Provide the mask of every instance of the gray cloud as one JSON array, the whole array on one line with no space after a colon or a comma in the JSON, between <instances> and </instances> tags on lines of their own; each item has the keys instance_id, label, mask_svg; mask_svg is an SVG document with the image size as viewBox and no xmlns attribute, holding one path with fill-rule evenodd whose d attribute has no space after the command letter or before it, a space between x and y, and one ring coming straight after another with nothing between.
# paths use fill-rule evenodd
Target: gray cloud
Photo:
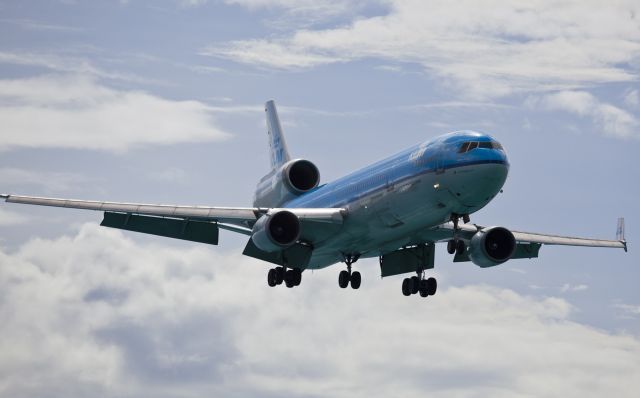
<instances>
[{"instance_id":1,"label":"gray cloud","mask_svg":"<svg viewBox=\"0 0 640 398\"><path fill-rule=\"evenodd\" d=\"M366 280L360 291L337 289L334 269L305 274L302 286L296 289L269 289L265 283L266 266L251 259L198 245L165 246L166 241L139 244L119 232L87 224L75 236L31 240L11 254L0 251L0 317L3 321L0 343L3 394L20 397L37 395L158 396L246 395L275 396L452 396L598 396L605 393L632 397L639 386L633 375L639 372L640 341L633 337L603 332L571 321L571 307L564 299L530 297L489 286L445 287L434 297L427 300L408 300L399 293L397 279L380 281L366 263L361 265Z\"/></svg>"}]
</instances>

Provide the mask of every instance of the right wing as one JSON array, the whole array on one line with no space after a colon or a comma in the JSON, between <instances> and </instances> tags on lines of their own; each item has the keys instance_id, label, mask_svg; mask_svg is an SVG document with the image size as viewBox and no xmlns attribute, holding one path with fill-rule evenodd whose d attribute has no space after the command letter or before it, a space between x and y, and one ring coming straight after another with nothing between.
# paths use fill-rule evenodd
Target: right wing
<instances>
[{"instance_id":1,"label":"right wing","mask_svg":"<svg viewBox=\"0 0 640 398\"><path fill-rule=\"evenodd\" d=\"M1 194L0 198L4 198L6 202L33 205L60 207L77 209L101 211L105 212L105 219L101 225L134 231L190 240L176 235L184 235L189 233L188 228L206 228L210 229L215 228L217 245L217 227L251 236L251 229L255 223L261 216L273 213L283 209L272 208L185 206L95 201L24 196L5 194ZM341 208L287 208L286 210L292 212L304 223L315 223L341 225L345 211ZM162 231L157 233L151 231Z\"/></svg>"}]
</instances>

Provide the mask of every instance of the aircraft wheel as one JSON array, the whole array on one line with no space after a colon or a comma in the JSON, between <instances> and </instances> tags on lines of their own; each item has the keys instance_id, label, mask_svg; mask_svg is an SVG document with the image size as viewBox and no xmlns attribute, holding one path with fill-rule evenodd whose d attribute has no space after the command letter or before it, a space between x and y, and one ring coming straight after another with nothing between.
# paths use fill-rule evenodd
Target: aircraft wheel
<instances>
[{"instance_id":1,"label":"aircraft wheel","mask_svg":"<svg viewBox=\"0 0 640 398\"><path fill-rule=\"evenodd\" d=\"M268 272L267 278L268 284L271 288L272 287L276 286L277 283L276 278L276 270L272 268Z\"/></svg>"},{"instance_id":2,"label":"aircraft wheel","mask_svg":"<svg viewBox=\"0 0 640 398\"><path fill-rule=\"evenodd\" d=\"M454 240L449 240L447 243L447 252L452 255L456 252L456 241Z\"/></svg>"},{"instance_id":3,"label":"aircraft wheel","mask_svg":"<svg viewBox=\"0 0 640 398\"><path fill-rule=\"evenodd\" d=\"M350 278L348 271L344 270L342 270L339 274L339 284L340 288L345 288L348 286Z\"/></svg>"},{"instance_id":4,"label":"aircraft wheel","mask_svg":"<svg viewBox=\"0 0 640 398\"><path fill-rule=\"evenodd\" d=\"M426 297L429 295L428 284L427 280L421 280L419 284L419 292L421 297Z\"/></svg>"},{"instance_id":5,"label":"aircraft wheel","mask_svg":"<svg viewBox=\"0 0 640 398\"><path fill-rule=\"evenodd\" d=\"M293 271L294 279L294 284L295 286L299 286L301 282L302 274L302 270L298 268L295 268L291 271Z\"/></svg>"},{"instance_id":6,"label":"aircraft wheel","mask_svg":"<svg viewBox=\"0 0 640 398\"><path fill-rule=\"evenodd\" d=\"M276 284L279 285L283 283L285 274L285 269L282 267L277 267L276 269L275 267L276 275Z\"/></svg>"},{"instance_id":7,"label":"aircraft wheel","mask_svg":"<svg viewBox=\"0 0 640 398\"><path fill-rule=\"evenodd\" d=\"M357 289L360 287L361 283L361 275L358 271L354 271L351 275L350 280L350 282L352 289Z\"/></svg>"},{"instance_id":8,"label":"aircraft wheel","mask_svg":"<svg viewBox=\"0 0 640 398\"><path fill-rule=\"evenodd\" d=\"M427 291L428 295L435 295L435 294L437 290L437 281L435 278L431 277L426 280L427 286Z\"/></svg>"},{"instance_id":9,"label":"aircraft wheel","mask_svg":"<svg viewBox=\"0 0 640 398\"><path fill-rule=\"evenodd\" d=\"M285 273L284 279L285 285L288 287L286 288L291 288L295 286L295 271L293 270L287 270Z\"/></svg>"},{"instance_id":10,"label":"aircraft wheel","mask_svg":"<svg viewBox=\"0 0 640 398\"><path fill-rule=\"evenodd\" d=\"M411 290L411 294L415 294L418 293L420 280L421 279L416 276L414 276L410 278L411 283L410 284Z\"/></svg>"},{"instance_id":11,"label":"aircraft wheel","mask_svg":"<svg viewBox=\"0 0 640 398\"><path fill-rule=\"evenodd\" d=\"M402 287L402 292L404 296L410 296L411 294L411 280L410 278L406 278L403 280Z\"/></svg>"},{"instance_id":12,"label":"aircraft wheel","mask_svg":"<svg viewBox=\"0 0 640 398\"><path fill-rule=\"evenodd\" d=\"M461 255L464 254L465 248L465 244L463 240L458 240L456 246L456 250L455 250L457 255Z\"/></svg>"}]
</instances>

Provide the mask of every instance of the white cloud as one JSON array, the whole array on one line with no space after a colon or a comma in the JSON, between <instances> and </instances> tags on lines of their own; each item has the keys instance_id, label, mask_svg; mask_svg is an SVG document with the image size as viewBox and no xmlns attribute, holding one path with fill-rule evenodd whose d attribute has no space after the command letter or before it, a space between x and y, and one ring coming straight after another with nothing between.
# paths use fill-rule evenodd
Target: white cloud
<instances>
[{"instance_id":1,"label":"white cloud","mask_svg":"<svg viewBox=\"0 0 640 398\"><path fill-rule=\"evenodd\" d=\"M167 82L159 82L146 78L125 73L109 72L97 67L90 61L83 57L77 57L72 53L60 54L44 53L14 52L0 51L0 64L9 64L39 67L52 71L93 77L107 79L142 83L165 84Z\"/></svg>"},{"instance_id":2,"label":"white cloud","mask_svg":"<svg viewBox=\"0 0 640 398\"><path fill-rule=\"evenodd\" d=\"M619 317L623 318L632 319L637 317L640 316L640 305L636 305L620 303L613 304L613 308L619 310L623 314Z\"/></svg>"},{"instance_id":3,"label":"white cloud","mask_svg":"<svg viewBox=\"0 0 640 398\"><path fill-rule=\"evenodd\" d=\"M311 16L316 19L348 13L353 13L368 4L381 3L386 3L386 1L342 0L224 0L228 4L239 5L253 10L263 8L274 8L281 9L290 14Z\"/></svg>"},{"instance_id":4,"label":"white cloud","mask_svg":"<svg viewBox=\"0 0 640 398\"><path fill-rule=\"evenodd\" d=\"M582 284L574 285L567 283L565 283L560 289L561 293L572 292L584 291L589 288L588 285Z\"/></svg>"},{"instance_id":5,"label":"white cloud","mask_svg":"<svg viewBox=\"0 0 640 398\"><path fill-rule=\"evenodd\" d=\"M469 0L458 2L442 1L388 0L389 12L383 16L357 17L345 26L319 29L301 29L275 38L242 40L210 46L204 53L250 64L278 68L307 68L325 64L367 58L421 64L428 73L445 79L469 95L476 97L500 96L520 92L566 89L597 83L633 81L638 73L621 65L629 64L640 55L640 34L635 16L640 15L640 6L637 1L627 0L604 6L601 2L537 1L516 5L507 1L495 1L490 4ZM252 7L271 5L296 9L300 2L278 0L238 0L237 3ZM329 5L335 2L320 2Z\"/></svg>"},{"instance_id":6,"label":"white cloud","mask_svg":"<svg viewBox=\"0 0 640 398\"><path fill-rule=\"evenodd\" d=\"M561 110L576 114L585 117L590 117L597 126L602 129L605 134L620 138L636 138L640 137L640 122L635 116L624 110L613 105L599 101L596 97L591 94L584 91L561 91L536 98L531 98L528 102L532 106L550 110Z\"/></svg>"},{"instance_id":7,"label":"white cloud","mask_svg":"<svg viewBox=\"0 0 640 398\"><path fill-rule=\"evenodd\" d=\"M0 80L0 123L4 131L0 139L0 149L23 147L78 148L111 151L120 151L151 144L165 145L186 142L203 142L223 139L229 135L214 124L211 107L196 101L178 101L161 98L142 91L128 91L118 90L101 85L91 78L76 76L44 76L28 79Z\"/></svg>"},{"instance_id":8,"label":"white cloud","mask_svg":"<svg viewBox=\"0 0 640 398\"><path fill-rule=\"evenodd\" d=\"M640 92L636 89L632 90L630 90L625 94L624 101L626 105L633 109L640 109Z\"/></svg>"},{"instance_id":9,"label":"white cloud","mask_svg":"<svg viewBox=\"0 0 640 398\"><path fill-rule=\"evenodd\" d=\"M5 193L9 187L21 187L27 185L31 185L36 186L46 192L61 192L73 190L84 187L90 180L81 174L76 173L45 171L37 171L15 168L6 168L0 168L0 183L3 185L0 189Z\"/></svg>"},{"instance_id":10,"label":"white cloud","mask_svg":"<svg viewBox=\"0 0 640 398\"><path fill-rule=\"evenodd\" d=\"M539 299L488 286L444 287L430 299L401 296L398 277L380 281L372 263L357 264L366 276L360 291L338 289L335 269L304 274L302 285L295 289L267 288L265 278L267 267L257 261L200 245L172 247L159 237L156 243L138 244L119 232L85 224L75 236L29 241L12 254L0 251L0 373L0 392L7 396L249 396L356 396L377 397L400 396L563 396L570 397L601 396L634 397L638 389L640 341L634 337L603 332L571 321L571 306L559 298Z\"/></svg>"}]
</instances>

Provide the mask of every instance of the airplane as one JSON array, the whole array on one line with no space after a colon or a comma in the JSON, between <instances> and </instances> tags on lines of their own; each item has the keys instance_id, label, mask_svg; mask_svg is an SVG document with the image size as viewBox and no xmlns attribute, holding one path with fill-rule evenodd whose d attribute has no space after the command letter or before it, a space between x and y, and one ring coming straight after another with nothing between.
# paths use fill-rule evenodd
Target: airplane
<instances>
[{"instance_id":1,"label":"airplane","mask_svg":"<svg viewBox=\"0 0 640 398\"><path fill-rule=\"evenodd\" d=\"M594 239L512 231L502 226L480 226L470 222L470 215L482 209L500 193L508 175L509 164L505 150L492 136L472 131L452 132L421 143L329 183L320 184L320 171L310 160L290 157L274 100L265 103L271 170L257 184L252 207L221 207L138 204L35 197L6 194L0 195L5 202L103 211L102 226L184 240L217 245L220 229L243 234L249 238L242 254L276 265L267 272L267 284L272 287L283 284L290 288L300 285L303 271L325 268L338 263L347 265L338 275L339 288L359 289L362 275L351 267L361 258L378 258L382 277L411 273L416 275L403 279L401 288L403 295L433 296L437 290L437 279L426 276L426 271L434 267L435 243L444 242L455 263L469 261L480 267L492 267L513 259L537 258L542 245L560 245L621 248L628 251L624 234L624 219L618 219L617 240Z\"/></svg>"}]
</instances>

